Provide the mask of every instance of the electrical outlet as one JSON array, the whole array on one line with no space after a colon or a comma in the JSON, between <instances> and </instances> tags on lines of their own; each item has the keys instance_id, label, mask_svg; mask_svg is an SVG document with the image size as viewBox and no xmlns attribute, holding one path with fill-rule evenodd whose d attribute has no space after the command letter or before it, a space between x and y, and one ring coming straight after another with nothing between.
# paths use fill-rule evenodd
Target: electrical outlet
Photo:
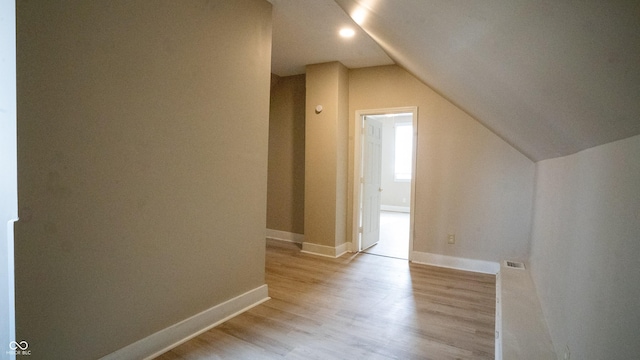
<instances>
[{"instance_id":1,"label":"electrical outlet","mask_svg":"<svg viewBox=\"0 0 640 360\"><path fill-rule=\"evenodd\" d=\"M447 243L450 244L455 244L455 234L449 234L447 239Z\"/></svg>"},{"instance_id":2,"label":"electrical outlet","mask_svg":"<svg viewBox=\"0 0 640 360\"><path fill-rule=\"evenodd\" d=\"M563 357L563 360L570 360L570 351L568 345L566 345Z\"/></svg>"}]
</instances>

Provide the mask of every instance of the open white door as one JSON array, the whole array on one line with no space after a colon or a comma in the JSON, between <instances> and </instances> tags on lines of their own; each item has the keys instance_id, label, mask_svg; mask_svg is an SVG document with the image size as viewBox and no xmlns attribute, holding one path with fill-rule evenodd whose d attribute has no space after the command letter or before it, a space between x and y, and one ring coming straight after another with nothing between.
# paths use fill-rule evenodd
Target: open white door
<instances>
[{"instance_id":1,"label":"open white door","mask_svg":"<svg viewBox=\"0 0 640 360\"><path fill-rule=\"evenodd\" d=\"M364 120L363 143L362 189L362 222L361 226L362 230L361 246L360 250L364 250L374 245L379 241L380 229L380 217L381 179L382 134L382 122L365 116Z\"/></svg>"}]
</instances>

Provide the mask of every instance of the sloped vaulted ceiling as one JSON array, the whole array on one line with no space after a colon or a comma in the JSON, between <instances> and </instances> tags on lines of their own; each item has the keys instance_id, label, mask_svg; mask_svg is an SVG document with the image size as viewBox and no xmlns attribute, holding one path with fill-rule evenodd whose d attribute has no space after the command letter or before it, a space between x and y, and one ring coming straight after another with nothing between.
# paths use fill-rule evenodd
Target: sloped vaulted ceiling
<instances>
[{"instance_id":1,"label":"sloped vaulted ceiling","mask_svg":"<svg viewBox=\"0 0 640 360\"><path fill-rule=\"evenodd\" d=\"M572 154L581 150L616 140L640 134L640 1L521 1L515 0L471 1L431 0L335 0L393 60L484 124L534 161Z\"/></svg>"},{"instance_id":2,"label":"sloped vaulted ceiling","mask_svg":"<svg viewBox=\"0 0 640 360\"><path fill-rule=\"evenodd\" d=\"M368 0L335 0L347 13L358 18L361 27L399 64L473 116L535 161L566 155L591 147L640 133L640 1L532 1Z\"/></svg>"}]
</instances>

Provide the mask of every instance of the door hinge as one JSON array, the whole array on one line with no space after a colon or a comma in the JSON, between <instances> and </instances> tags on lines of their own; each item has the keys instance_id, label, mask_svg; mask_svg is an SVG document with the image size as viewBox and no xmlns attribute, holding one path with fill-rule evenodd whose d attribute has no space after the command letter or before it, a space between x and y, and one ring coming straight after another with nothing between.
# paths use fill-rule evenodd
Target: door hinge
<instances>
[{"instance_id":1,"label":"door hinge","mask_svg":"<svg viewBox=\"0 0 640 360\"><path fill-rule=\"evenodd\" d=\"M358 233L363 233L363 227L359 227L358 231L360 232Z\"/></svg>"}]
</instances>

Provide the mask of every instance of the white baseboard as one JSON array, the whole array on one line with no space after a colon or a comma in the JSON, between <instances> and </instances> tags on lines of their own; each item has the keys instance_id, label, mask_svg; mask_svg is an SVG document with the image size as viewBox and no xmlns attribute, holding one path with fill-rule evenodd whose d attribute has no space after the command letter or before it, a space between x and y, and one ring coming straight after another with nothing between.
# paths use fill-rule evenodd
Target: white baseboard
<instances>
[{"instance_id":1,"label":"white baseboard","mask_svg":"<svg viewBox=\"0 0 640 360\"><path fill-rule=\"evenodd\" d=\"M348 251L349 243L344 243L338 246L334 247L316 244L307 242L303 242L301 252L316 255L334 258L340 257Z\"/></svg>"},{"instance_id":2,"label":"white baseboard","mask_svg":"<svg viewBox=\"0 0 640 360\"><path fill-rule=\"evenodd\" d=\"M291 242L301 244L304 242L304 235L302 234L287 232L278 230L266 229L266 238L273 239L283 241Z\"/></svg>"},{"instance_id":3,"label":"white baseboard","mask_svg":"<svg viewBox=\"0 0 640 360\"><path fill-rule=\"evenodd\" d=\"M381 205L380 207L381 211L385 211L398 212L410 213L410 207L406 206L401 206L385 205Z\"/></svg>"},{"instance_id":4,"label":"white baseboard","mask_svg":"<svg viewBox=\"0 0 640 360\"><path fill-rule=\"evenodd\" d=\"M490 274L497 274L500 270L500 264L496 262L455 257L444 255L413 251L411 255L411 261L417 263L455 269Z\"/></svg>"},{"instance_id":5,"label":"white baseboard","mask_svg":"<svg viewBox=\"0 0 640 360\"><path fill-rule=\"evenodd\" d=\"M197 336L222 323L270 299L268 295L268 286L265 284L193 316L168 327L112 353L102 358L102 360L152 359L173 348Z\"/></svg>"}]
</instances>

